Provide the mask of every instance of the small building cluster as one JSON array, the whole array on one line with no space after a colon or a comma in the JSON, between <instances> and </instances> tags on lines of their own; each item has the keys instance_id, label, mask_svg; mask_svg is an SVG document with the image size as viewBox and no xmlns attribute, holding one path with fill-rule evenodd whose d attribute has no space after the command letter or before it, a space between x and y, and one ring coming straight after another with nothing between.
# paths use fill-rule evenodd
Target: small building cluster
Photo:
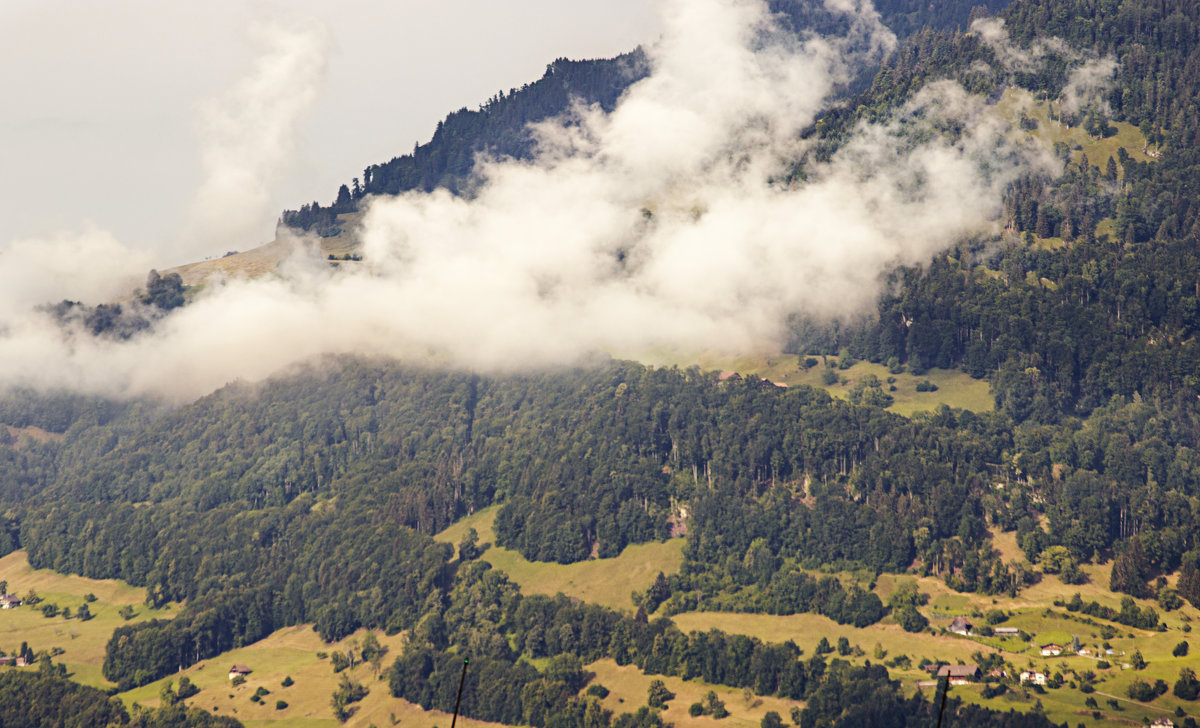
<instances>
[{"instance_id":1,"label":"small building cluster","mask_svg":"<svg viewBox=\"0 0 1200 728\"><path fill-rule=\"evenodd\" d=\"M1041 686L1045 686L1047 683L1047 675L1043 672L1032 670L1028 670L1020 673L1019 679L1021 684L1031 684Z\"/></svg>"},{"instance_id":2,"label":"small building cluster","mask_svg":"<svg viewBox=\"0 0 1200 728\"><path fill-rule=\"evenodd\" d=\"M28 664L25 658L20 656L0 656L0 667L26 667Z\"/></svg>"},{"instance_id":3,"label":"small building cluster","mask_svg":"<svg viewBox=\"0 0 1200 728\"><path fill-rule=\"evenodd\" d=\"M1060 656L1064 651L1064 647L1054 643L1045 644L1040 646L1040 652L1042 656Z\"/></svg>"}]
</instances>

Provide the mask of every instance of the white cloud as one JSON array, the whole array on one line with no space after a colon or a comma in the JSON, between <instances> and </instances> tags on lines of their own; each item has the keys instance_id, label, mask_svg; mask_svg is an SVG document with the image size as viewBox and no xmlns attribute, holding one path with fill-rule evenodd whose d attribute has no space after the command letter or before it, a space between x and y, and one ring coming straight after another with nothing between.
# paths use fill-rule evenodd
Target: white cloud
<instances>
[{"instance_id":1,"label":"white cloud","mask_svg":"<svg viewBox=\"0 0 1200 728\"><path fill-rule=\"evenodd\" d=\"M1075 114L1089 105L1096 104L1103 113L1108 114L1111 110L1103 95L1111 86L1118 64L1114 59L1106 57L1090 60L1072 70L1061 96L1062 110L1070 114Z\"/></svg>"},{"instance_id":2,"label":"white cloud","mask_svg":"<svg viewBox=\"0 0 1200 728\"><path fill-rule=\"evenodd\" d=\"M325 71L330 41L326 28L313 20L288 26L262 25L253 30L264 49L253 72L220 97L203 104L201 159L204 176L191 207L192 254L201 254L219 246L235 247L256 242L264 216L271 215L272 193L280 176L296 153L299 121L312 106Z\"/></svg>"},{"instance_id":3,"label":"white cloud","mask_svg":"<svg viewBox=\"0 0 1200 728\"><path fill-rule=\"evenodd\" d=\"M0 372L86 387L195 396L237 377L256 378L325 351L379 354L488 370L572 362L597 351L633 356L667 348L736 350L779 343L787 315L799 311L828 316L860 310L874 302L881 274L898 263L919 263L966 235L995 230L1004 186L1023 170L1053 168L1051 154L1026 143L979 98L946 81L923 90L887 124L860 125L829 163L806 165L807 182L789 186L779 182L807 148L798 135L827 106L832 88L894 41L868 5L830 0L854 12L848 37L791 39L775 32L764 4L748 0L670 0L665 3L663 40L650 51L652 74L631 88L612 114L580 107L567 119L539 125L540 153L533 161L481 160L482 178L468 199L441 191L374 199L362 220L363 263L334 272L314 255L300 253L279 276L213 285L198 300L161 322L155 333L121 344L30 326L0 338ZM964 130L953 139L935 131L948 126Z\"/></svg>"}]
</instances>

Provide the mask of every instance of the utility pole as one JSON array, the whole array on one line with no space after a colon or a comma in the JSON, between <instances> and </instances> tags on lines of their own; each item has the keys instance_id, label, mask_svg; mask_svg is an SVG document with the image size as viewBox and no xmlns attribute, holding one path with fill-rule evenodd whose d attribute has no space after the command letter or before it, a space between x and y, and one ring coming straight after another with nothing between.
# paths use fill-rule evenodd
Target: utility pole
<instances>
[{"instance_id":1,"label":"utility pole","mask_svg":"<svg viewBox=\"0 0 1200 728\"><path fill-rule=\"evenodd\" d=\"M463 666L460 678L460 683L457 694L452 721L451 728L455 728L464 684L468 666L469 658L464 658ZM939 728L940 726L940 716L939 718Z\"/></svg>"},{"instance_id":2,"label":"utility pole","mask_svg":"<svg viewBox=\"0 0 1200 728\"><path fill-rule=\"evenodd\" d=\"M947 675L939 679L939 685L941 696L937 722L937 728L942 728L943 718L949 687L949 673Z\"/></svg>"}]
</instances>

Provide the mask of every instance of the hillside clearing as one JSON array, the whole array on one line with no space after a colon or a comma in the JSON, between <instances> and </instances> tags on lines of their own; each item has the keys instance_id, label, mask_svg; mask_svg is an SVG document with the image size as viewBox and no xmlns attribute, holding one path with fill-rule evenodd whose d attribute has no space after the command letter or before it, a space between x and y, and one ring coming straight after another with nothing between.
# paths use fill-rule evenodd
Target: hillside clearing
<instances>
[{"instance_id":1,"label":"hillside clearing","mask_svg":"<svg viewBox=\"0 0 1200 728\"><path fill-rule=\"evenodd\" d=\"M119 695L126 705L158 706L163 685L169 681L177 686L182 676L187 676L201 691L186 703L216 714L236 717L249 728L265 728L269 726L298 726L314 728L385 726L400 723L411 728L447 728L451 716L439 711L424 711L420 707L391 696L386 679L386 669L402 650L405 639L404 633L390 636L375 632L378 642L389 650L380 661L378 672L373 665L359 663L353 668L335 674L329 659L318 658L317 654L357 648L367 631L361 630L338 643L325 644L309 625L301 625L277 631L261 641L202 662L181 672ZM339 723L333 716L331 698L343 674L367 687L370 692L346 723ZM234 663L247 665L252 670L243 685L233 686L228 677L228 668ZM499 725L460 717L459 724L469 728L483 728ZM260 687L268 691L257 704L250 699ZM287 687L281 685L286 677L292 677L293 684ZM276 709L279 699L287 703L287 708Z\"/></svg>"},{"instance_id":2,"label":"hillside clearing","mask_svg":"<svg viewBox=\"0 0 1200 728\"><path fill-rule=\"evenodd\" d=\"M988 382L974 379L960 370L930 369L918 376L906 371L892 375L884 365L861 361L844 370L834 369L839 378L834 384L827 384L822 380L826 362L836 362L836 357L813 356L819 363L811 368L803 368L800 363L803 357L781 353L758 353L742 355L703 354L690 357L681 355L669 358L657 364L684 366L696 364L707 370L735 371L742 375L753 375L790 386L805 385L824 390L834 397L847 399L856 381L867 375L874 375L882 384L883 390L895 399L887 410L907 417L922 411L932 411L943 405L978 412L991 411L995 407ZM918 392L917 385L926 380L936 386L936 391Z\"/></svg>"},{"instance_id":3,"label":"hillside clearing","mask_svg":"<svg viewBox=\"0 0 1200 728\"><path fill-rule=\"evenodd\" d=\"M61 648L63 653L52 658L57 663L62 663L76 682L100 688L111 686L101 673L107 643L116 627L155 618L170 618L174 613L174 608L152 609L144 605L145 590L116 580L98 580L59 574L47 569L33 569L29 564L25 551L21 550L0 558L0 580L8 581L8 591L24 598L32 589L43 600L41 604L0 611L0 649L13 655L23 641L36 651ZM40 609L47 603L70 608L73 615L84 602L86 593L94 595L96 600L87 604L93 619L85 621L44 616ZM126 605L134 609L134 615L128 622L117 612Z\"/></svg>"},{"instance_id":4,"label":"hillside clearing","mask_svg":"<svg viewBox=\"0 0 1200 728\"><path fill-rule=\"evenodd\" d=\"M493 525L499 506L491 506L462 519L435 536L435 540L458 545L468 528L474 527L479 535L479 544L493 543L480 558L506 573L524 594L564 595L626 612L632 611L631 592L644 590L650 586L659 572L670 574L677 572L682 564L684 539L678 538L663 542L629 545L617 557L566 564L528 561L515 551L495 546Z\"/></svg>"},{"instance_id":5,"label":"hillside clearing","mask_svg":"<svg viewBox=\"0 0 1200 728\"><path fill-rule=\"evenodd\" d=\"M804 706L803 702L767 697L751 696L748 701L743 691L729 687L709 685L697 679L685 681L677 677L645 674L632 665L621 666L611 659L603 659L587 665L586 669L596 674L591 684L599 684L609 689L610 694L600 702L615 715L625 712L635 712L638 707L647 704L649 684L656 679L662 680L675 697L667 703L667 707L662 713L664 722L672 723L678 728L715 728L719 726L746 728L757 728L768 711L776 711L789 725L791 708ZM725 704L730 716L720 720L707 716L692 717L687 710L692 703L700 701L712 689Z\"/></svg>"}]
</instances>

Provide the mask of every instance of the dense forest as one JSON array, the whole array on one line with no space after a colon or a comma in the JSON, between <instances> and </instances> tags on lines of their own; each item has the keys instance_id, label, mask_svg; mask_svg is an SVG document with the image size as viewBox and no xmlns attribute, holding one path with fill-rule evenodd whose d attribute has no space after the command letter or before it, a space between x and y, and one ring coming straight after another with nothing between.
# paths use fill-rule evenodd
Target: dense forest
<instances>
[{"instance_id":1,"label":"dense forest","mask_svg":"<svg viewBox=\"0 0 1200 728\"><path fill-rule=\"evenodd\" d=\"M1111 590L1170 606L1174 593L1200 607L1200 204L1200 6L1180 0L1022 0L985 6L897 1L877 4L904 42L873 76L839 90L843 100L807 133L817 141L794 172L838 149L861 119L881 119L928 81L949 77L992 99L1015 87L1046 103L1059 97L1077 67L1098 57L1115 60L1115 77L1099 102L1054 120L1103 140L1112 122L1136 126L1146 145L1094 160L1060 144L1061 176L1023 176L1005 194L1003 236L965 241L921 266L897 268L870 316L834 322L794 318L790 346L794 354L876 362L895 369L956 368L991 383L995 412L946 409L901 418L870 398L850 403L805 386L784 388L754 377L719 382L716 373L605 360L570 369L499 375L432 369L356 357L330 357L256 383L234 383L183 407L24 390L0 396L0 554L24 547L33 566L147 586L150 602L187 601L178 618L120 627L109 642L103 675L123 688L141 685L290 625L309 623L328 641L365 627L414 635L387 675L392 693L426 707L451 708L454 678L468 654L477 678L464 696L464 714L510 724L635 728L663 725L652 707L614 716L582 692L588 662L604 657L651 672L806 700L799 726L906 725L930 721L934 705L921 695L906 700L883 665L857 665L721 632L684 634L669 616L694 610L823 615L839 623L866 627L891 613L907 630L915 609L817 572L825 570L932 574L957 591L1015 595L1041 577L1079 584L1083 564L1112 562ZM603 61L555 61L541 80L449 116L414 153L370 167L327 208L315 203L284 214L283 223L328 234L366 197L443 186L467 195L476 154L526 156L533 147L526 124L561 112L575 96L607 108L648 69L643 53ZM687 534L683 566L638 597L636 615L555 598L522 595L502 573L431 538L449 523L494 505L496 541L531 560L567 563L618 555L626 546ZM179 279L154 273L143 298L120 310L63 303L53 312L118 340L184 303ZM128 714L53 676L0 676L3 699L45 689L115 724L174 725L175 718ZM1063 38L1041 66L1012 70L966 24L996 10L1017 44ZM1159 612L1128 600L1116 609L1075 597L1066 610L1148 630L1159 627ZM1048 726L1042 715L999 714L951 701L957 725ZM801 3L779 3L797 30L831 22ZM1005 560L990 540L995 531L1013 532L1024 558ZM39 724L84 725L55 714Z\"/></svg>"}]
</instances>

